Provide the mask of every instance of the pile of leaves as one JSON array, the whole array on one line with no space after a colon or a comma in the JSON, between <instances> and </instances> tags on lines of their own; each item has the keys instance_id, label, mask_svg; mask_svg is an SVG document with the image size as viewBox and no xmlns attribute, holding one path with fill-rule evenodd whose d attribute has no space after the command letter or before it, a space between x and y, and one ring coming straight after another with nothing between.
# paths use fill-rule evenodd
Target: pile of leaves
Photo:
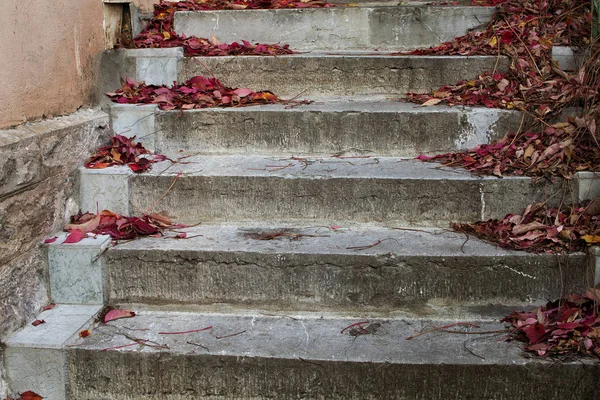
<instances>
[{"instance_id":1,"label":"pile of leaves","mask_svg":"<svg viewBox=\"0 0 600 400\"><path fill-rule=\"evenodd\" d=\"M441 162L445 165L465 168L476 173L500 176L506 174L571 178L574 172L585 170L600 171L600 147L597 127L600 116L600 43L590 41L592 15L590 0L502 0L496 2L500 7L485 31L474 31L456 39L428 49L415 50L410 54L477 55L507 55L512 59L509 73L485 73L474 79L462 81L454 85L446 85L430 93L421 94L409 93L408 100L427 106L438 104L480 106L521 110L528 116L530 128L514 133L508 133L506 137L490 145L482 145L470 150L431 157L420 155L417 159ZM575 73L571 74L559 69L552 61L551 52L554 45L566 45L582 48L586 46L592 57ZM564 109L575 106L583 110L577 118L563 117ZM559 118L564 122L553 124Z\"/></svg>"},{"instance_id":2,"label":"pile of leaves","mask_svg":"<svg viewBox=\"0 0 600 400\"><path fill-rule=\"evenodd\" d=\"M325 2L309 0L301 1L275 0L247 0L227 1L221 0L172 2L164 0L154 6L154 15L145 28L133 41L136 48L158 48L183 47L185 55L190 56L264 55L272 55L293 54L288 45L270 44L251 44L247 41L228 43L219 43L214 37L210 39L191 36L179 35L173 30L174 12L179 11L191 11L237 9L264 9L332 7L333 5Z\"/></svg>"},{"instance_id":3,"label":"pile of leaves","mask_svg":"<svg viewBox=\"0 0 600 400\"><path fill-rule=\"evenodd\" d=\"M510 73L506 74L493 73L480 76L475 79L441 87L432 93L424 94L408 93L408 100L420 103L432 100L450 104L478 105L492 107L526 109L540 116L558 112L568 105L578 105L591 100L598 100L598 83L593 75L583 68L577 75L571 76L557 69L552 62L551 52L554 45L590 46L592 14L590 0L501 0L494 3L502 5L484 31L474 31L453 40L431 48L414 50L408 54L422 55L426 54L447 55L506 55L512 58Z\"/></svg>"},{"instance_id":4,"label":"pile of leaves","mask_svg":"<svg viewBox=\"0 0 600 400\"><path fill-rule=\"evenodd\" d=\"M549 208L544 204L533 204L528 206L521 215L509 214L502 219L495 219L465 224L453 224L453 230L466 233L496 244L500 247L539 253L539 252L558 253L569 251L583 251L587 246L600 244L600 198L592 201L587 201L580 204L565 207Z\"/></svg>"},{"instance_id":5,"label":"pile of leaves","mask_svg":"<svg viewBox=\"0 0 600 400\"><path fill-rule=\"evenodd\" d=\"M478 174L493 175L501 177L505 174L534 176L552 179L557 176L570 179L575 172L586 170L593 171L600 171L600 147L594 136L585 131L588 122L583 118L573 118L568 122L563 122L550 125L538 132L532 131L517 133L510 133L502 139L491 144L483 144L467 151L448 153L434 156L418 155L417 160L439 162L446 166L461 167Z\"/></svg>"},{"instance_id":6,"label":"pile of leaves","mask_svg":"<svg viewBox=\"0 0 600 400\"><path fill-rule=\"evenodd\" d=\"M69 233L64 243L77 243L90 235L108 235L115 240L129 240L144 236L161 237L165 229L180 228L186 225L175 224L166 216L159 214L143 214L139 216L126 217L112 212L108 210L104 210L96 214L80 212L70 218L70 223L63 228Z\"/></svg>"},{"instance_id":7,"label":"pile of leaves","mask_svg":"<svg viewBox=\"0 0 600 400\"><path fill-rule=\"evenodd\" d=\"M540 356L568 356L583 355L600 357L600 289L589 289L584 295L570 294L557 301L550 302L530 312L514 312L502 319L501 322L508 322L511 327L511 338L526 343L525 351L536 353Z\"/></svg>"},{"instance_id":8,"label":"pile of leaves","mask_svg":"<svg viewBox=\"0 0 600 400\"><path fill-rule=\"evenodd\" d=\"M135 137L130 138L117 134L111 138L111 144L100 148L84 164L86 168L93 169L101 169L113 166L128 165L133 172L140 173L149 170L154 162L164 161L166 157L162 155L153 155L139 142L134 141ZM142 156L149 155L146 157Z\"/></svg>"},{"instance_id":9,"label":"pile of leaves","mask_svg":"<svg viewBox=\"0 0 600 400\"><path fill-rule=\"evenodd\" d=\"M151 85L147 85L143 82L138 82L128 78L121 88L112 93L107 93L112 101L123 104L157 104L161 110L171 110L178 109L182 110L212 107L234 107L261 104L268 104L284 102L270 91L255 92L246 88L233 89L225 86L216 78L208 78L201 76L196 76L181 84L175 84L171 87Z\"/></svg>"}]
</instances>

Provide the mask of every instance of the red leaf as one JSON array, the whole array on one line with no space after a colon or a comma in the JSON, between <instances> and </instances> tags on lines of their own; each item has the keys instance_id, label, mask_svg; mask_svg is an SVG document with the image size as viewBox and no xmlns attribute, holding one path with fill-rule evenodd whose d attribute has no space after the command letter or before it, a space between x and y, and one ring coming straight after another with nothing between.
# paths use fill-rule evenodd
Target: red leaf
<instances>
[{"instance_id":1,"label":"red leaf","mask_svg":"<svg viewBox=\"0 0 600 400\"><path fill-rule=\"evenodd\" d=\"M130 318L136 316L135 312L127 310L115 309L114 309L110 311L104 316L104 323L107 323L114 320L125 318Z\"/></svg>"},{"instance_id":2,"label":"red leaf","mask_svg":"<svg viewBox=\"0 0 600 400\"><path fill-rule=\"evenodd\" d=\"M87 337L91 335L91 331L88 329L84 330L83 330L79 332L79 337L83 338Z\"/></svg>"},{"instance_id":3,"label":"red leaf","mask_svg":"<svg viewBox=\"0 0 600 400\"><path fill-rule=\"evenodd\" d=\"M59 237L55 236L54 237L45 239L44 242L46 244L54 243L57 239Z\"/></svg>"},{"instance_id":4,"label":"red leaf","mask_svg":"<svg viewBox=\"0 0 600 400\"><path fill-rule=\"evenodd\" d=\"M27 391L23 393L21 393L19 394L21 398L21 400L39 400L43 399L43 397L32 391Z\"/></svg>"},{"instance_id":5,"label":"red leaf","mask_svg":"<svg viewBox=\"0 0 600 400\"><path fill-rule=\"evenodd\" d=\"M31 323L35 327L37 326L45 323L45 320L41 320L37 319Z\"/></svg>"},{"instance_id":6,"label":"red leaf","mask_svg":"<svg viewBox=\"0 0 600 400\"><path fill-rule=\"evenodd\" d=\"M77 243L87 237L87 234L83 232L78 230L73 230L67 237L63 243L63 244L68 243Z\"/></svg>"},{"instance_id":7,"label":"red leaf","mask_svg":"<svg viewBox=\"0 0 600 400\"><path fill-rule=\"evenodd\" d=\"M52 304L49 304L42 308L42 311L47 311L55 308L56 305L54 303L50 303Z\"/></svg>"}]
</instances>

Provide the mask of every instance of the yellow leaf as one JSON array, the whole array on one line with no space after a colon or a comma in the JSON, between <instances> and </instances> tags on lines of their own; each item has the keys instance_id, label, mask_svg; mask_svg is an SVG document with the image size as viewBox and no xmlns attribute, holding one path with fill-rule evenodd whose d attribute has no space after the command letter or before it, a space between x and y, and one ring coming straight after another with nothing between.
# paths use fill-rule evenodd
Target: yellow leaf
<instances>
[{"instance_id":1,"label":"yellow leaf","mask_svg":"<svg viewBox=\"0 0 600 400\"><path fill-rule=\"evenodd\" d=\"M581 237L581 238L589 244L600 244L600 236L596 235L585 235Z\"/></svg>"},{"instance_id":2,"label":"yellow leaf","mask_svg":"<svg viewBox=\"0 0 600 400\"><path fill-rule=\"evenodd\" d=\"M441 102L443 100L439 99L433 98L428 100L422 104L421 103L421 107L425 107L435 105Z\"/></svg>"},{"instance_id":3,"label":"yellow leaf","mask_svg":"<svg viewBox=\"0 0 600 400\"><path fill-rule=\"evenodd\" d=\"M171 36L169 32L165 31L162 32L162 33L165 39L167 39L167 40L171 38Z\"/></svg>"},{"instance_id":4,"label":"yellow leaf","mask_svg":"<svg viewBox=\"0 0 600 400\"><path fill-rule=\"evenodd\" d=\"M494 47L497 45L497 37L495 36L490 40L489 45L489 46Z\"/></svg>"}]
</instances>

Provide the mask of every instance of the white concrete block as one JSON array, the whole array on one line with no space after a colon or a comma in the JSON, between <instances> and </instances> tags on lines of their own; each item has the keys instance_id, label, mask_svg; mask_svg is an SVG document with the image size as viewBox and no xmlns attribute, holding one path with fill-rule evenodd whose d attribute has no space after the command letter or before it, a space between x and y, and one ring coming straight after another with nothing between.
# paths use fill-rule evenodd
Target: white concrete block
<instances>
[{"instance_id":1,"label":"white concrete block","mask_svg":"<svg viewBox=\"0 0 600 400\"><path fill-rule=\"evenodd\" d=\"M54 309L43 312L37 318L46 322L35 327L30 324L10 337L6 340L5 361L7 372L7 378L10 389L13 393L24 392L30 390L39 394L48 400L66 400L65 384L66 380L66 360L62 350L67 341L81 330L87 328L92 321L92 317L100 310L101 306L89 306L57 305Z\"/></svg>"},{"instance_id":2,"label":"white concrete block","mask_svg":"<svg viewBox=\"0 0 600 400\"><path fill-rule=\"evenodd\" d=\"M155 126L155 113L159 108L155 105L115 104L111 106L110 116L112 128L115 133L128 137L136 137L136 140L142 143L147 150L155 151L155 137L156 133Z\"/></svg>"},{"instance_id":3,"label":"white concrete block","mask_svg":"<svg viewBox=\"0 0 600 400\"><path fill-rule=\"evenodd\" d=\"M135 59L136 74L135 79L139 81L143 81L147 84L152 85L166 85L171 86L177 79L181 66L181 62L183 58L183 48L177 48L151 49L143 49L129 50L127 56Z\"/></svg>"},{"instance_id":4,"label":"white concrete block","mask_svg":"<svg viewBox=\"0 0 600 400\"><path fill-rule=\"evenodd\" d=\"M94 212L104 210L109 210L116 213L124 215L130 215L129 192L129 177L134 174L128 166L116 166L103 169L89 169L82 167L80 169L80 200L82 212Z\"/></svg>"},{"instance_id":5,"label":"white concrete block","mask_svg":"<svg viewBox=\"0 0 600 400\"><path fill-rule=\"evenodd\" d=\"M564 46L554 46L552 49L552 59L556 61L560 69L567 71L572 71L576 69L575 57L573 51L570 47Z\"/></svg>"},{"instance_id":6,"label":"white concrete block","mask_svg":"<svg viewBox=\"0 0 600 400\"><path fill-rule=\"evenodd\" d=\"M578 172L575 177L578 191L578 198L580 201L589 199L593 199L600 196L600 173L596 172L584 171L582 172Z\"/></svg>"},{"instance_id":7,"label":"white concrete block","mask_svg":"<svg viewBox=\"0 0 600 400\"><path fill-rule=\"evenodd\" d=\"M104 299L104 281L100 254L110 245L110 235L99 235L94 238L87 238L77 243L69 244L62 244L68 234L61 233L57 241L49 245L48 251L50 283L50 292L52 301L56 303L87 304L102 304Z\"/></svg>"}]
</instances>

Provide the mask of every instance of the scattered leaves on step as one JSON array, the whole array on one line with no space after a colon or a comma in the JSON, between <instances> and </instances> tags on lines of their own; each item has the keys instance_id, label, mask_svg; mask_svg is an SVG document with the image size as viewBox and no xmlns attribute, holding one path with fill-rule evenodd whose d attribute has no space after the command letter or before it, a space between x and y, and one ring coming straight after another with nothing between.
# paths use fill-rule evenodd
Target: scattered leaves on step
<instances>
[{"instance_id":1,"label":"scattered leaves on step","mask_svg":"<svg viewBox=\"0 0 600 400\"><path fill-rule=\"evenodd\" d=\"M79 337L84 338L85 338L91 335L91 331L88 329L87 329L79 332Z\"/></svg>"},{"instance_id":2,"label":"scattered leaves on step","mask_svg":"<svg viewBox=\"0 0 600 400\"><path fill-rule=\"evenodd\" d=\"M40 325L45 323L45 320L41 320L37 319L31 323L35 327L39 326Z\"/></svg>"},{"instance_id":3,"label":"scattered leaves on step","mask_svg":"<svg viewBox=\"0 0 600 400\"><path fill-rule=\"evenodd\" d=\"M168 217L158 214L144 214L138 217L136 216L127 217L112 212L108 210L103 210L97 214L89 213L79 213L71 217L71 223L66 225L64 229L70 233L67 238L73 236L73 239L68 243L76 243L76 239L81 240L89 234L97 234L110 235L111 238L117 240L127 240L139 237L149 236L160 237L165 229L174 228L181 228L186 226L181 224L174 224Z\"/></svg>"},{"instance_id":4,"label":"scattered leaves on step","mask_svg":"<svg viewBox=\"0 0 600 400\"><path fill-rule=\"evenodd\" d=\"M457 231L467 233L496 244L501 247L505 248L535 252L561 253L571 251L582 251L588 246L598 244L596 238L600 236L600 213L591 214L587 212L599 200L585 201L580 204L558 208L549 208L544 204L530 204L521 215L509 214L502 219L493 219L473 223L453 224L453 228Z\"/></svg>"},{"instance_id":5,"label":"scattered leaves on step","mask_svg":"<svg viewBox=\"0 0 600 400\"><path fill-rule=\"evenodd\" d=\"M500 321L510 323L511 333L510 339L521 341L526 344L525 351L534 353L540 356L567 356L582 355L600 357L600 289L592 288L582 295L578 294L569 294L558 300L550 302L529 312L513 312Z\"/></svg>"},{"instance_id":6,"label":"scattered leaves on step","mask_svg":"<svg viewBox=\"0 0 600 400\"><path fill-rule=\"evenodd\" d=\"M551 178L557 177L572 178L574 173L581 171L600 171L600 147L593 136L581 129L585 127L585 122L579 118L570 118L568 122L555 124L547 127L541 132L534 132L510 133L504 138L489 145L483 144L466 151L449 153L433 156L419 155L416 159L432 162L439 162L446 166L461 167L479 174L495 175L499 177L506 175L521 175Z\"/></svg>"},{"instance_id":7,"label":"scattered leaves on step","mask_svg":"<svg viewBox=\"0 0 600 400\"><path fill-rule=\"evenodd\" d=\"M218 42L213 35L211 39L192 36L178 35L173 29L174 12L179 11L191 11L237 9L265 9L288 8L313 8L332 7L333 5L325 2L317 1L260 0L242 1L208 0L210 1L181 1L177 2L163 1L154 6L154 15L145 28L133 41L136 48L158 48L183 47L186 56L226 56L249 55L272 55L293 54L288 45L252 43L244 40L227 44Z\"/></svg>"},{"instance_id":8,"label":"scattered leaves on step","mask_svg":"<svg viewBox=\"0 0 600 400\"><path fill-rule=\"evenodd\" d=\"M111 144L100 148L84 164L86 168L93 169L101 169L113 166L128 165L133 172L140 173L149 170L154 162L164 161L166 157L159 155L153 155L139 142L135 142L135 137L130 138L117 134L111 138Z\"/></svg>"},{"instance_id":9,"label":"scattered leaves on step","mask_svg":"<svg viewBox=\"0 0 600 400\"><path fill-rule=\"evenodd\" d=\"M151 85L134 81L128 78L122 87L115 92L107 94L113 102L124 104L157 104L161 110L172 110L177 109L182 110L212 107L236 107L260 104L286 103L270 91L255 92L245 88L230 88L225 86L216 78L208 78L201 76L195 76L183 84L176 84L171 87Z\"/></svg>"},{"instance_id":10,"label":"scattered leaves on step","mask_svg":"<svg viewBox=\"0 0 600 400\"><path fill-rule=\"evenodd\" d=\"M128 310L116 309L112 309L105 314L103 318L103 322L106 323L119 319L127 318L131 318L135 316L136 314L135 312Z\"/></svg>"}]
</instances>

